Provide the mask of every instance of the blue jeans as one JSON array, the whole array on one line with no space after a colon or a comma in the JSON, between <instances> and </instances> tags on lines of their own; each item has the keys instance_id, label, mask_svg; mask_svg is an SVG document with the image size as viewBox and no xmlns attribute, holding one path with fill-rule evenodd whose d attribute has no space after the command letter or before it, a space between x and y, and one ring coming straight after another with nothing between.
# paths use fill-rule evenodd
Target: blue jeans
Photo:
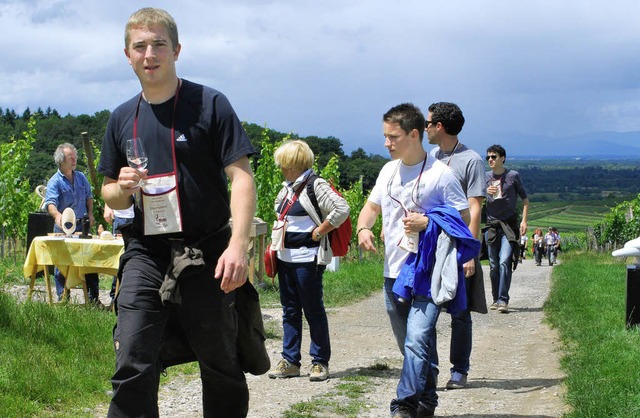
<instances>
[{"instance_id":1,"label":"blue jeans","mask_svg":"<svg viewBox=\"0 0 640 418\"><path fill-rule=\"evenodd\" d=\"M323 288L322 277L326 267L315 262L303 263L289 263L278 259L278 275L280 298L283 309L283 328L284 332L282 357L291 363L300 366L301 357L302 327L302 316L303 312L309 326L311 344L309 353L313 363L319 363L328 366L331 355L331 351L328 322L323 300Z\"/></svg>"},{"instance_id":2,"label":"blue jeans","mask_svg":"<svg viewBox=\"0 0 640 418\"><path fill-rule=\"evenodd\" d=\"M431 299L424 296L415 296L412 302L398 302L396 296L391 290L396 279L385 278L385 305L390 319L393 332L399 347L404 356L403 367L397 390L397 398L391 402L391 410L392 414L401 405L416 412L419 402L428 407L436 408L438 397L436 393L436 369L432 368L432 363L437 364L437 353L430 345L440 310Z\"/></svg>"},{"instance_id":3,"label":"blue jeans","mask_svg":"<svg viewBox=\"0 0 640 418\"><path fill-rule=\"evenodd\" d=\"M550 264L550 265L556 262L556 256L557 255L556 250L556 246L552 245L548 245L547 248L547 258Z\"/></svg>"},{"instance_id":4,"label":"blue jeans","mask_svg":"<svg viewBox=\"0 0 640 418\"><path fill-rule=\"evenodd\" d=\"M466 310L451 316L451 324L450 353L449 358L452 365L450 372L458 372L467 375L470 368L470 357L472 346L472 320L470 310ZM437 341L437 335L433 332L433 337L430 342L430 347L434 348L434 353L431 366L437 370L438 366Z\"/></svg>"},{"instance_id":5,"label":"blue jeans","mask_svg":"<svg viewBox=\"0 0 640 418\"><path fill-rule=\"evenodd\" d=\"M512 275L512 254L513 250L511 245L504 233L501 229L497 229L495 241L492 244L487 241L487 247L490 266L490 275L492 290L493 302L501 301L507 303L509 302L509 292Z\"/></svg>"}]
</instances>

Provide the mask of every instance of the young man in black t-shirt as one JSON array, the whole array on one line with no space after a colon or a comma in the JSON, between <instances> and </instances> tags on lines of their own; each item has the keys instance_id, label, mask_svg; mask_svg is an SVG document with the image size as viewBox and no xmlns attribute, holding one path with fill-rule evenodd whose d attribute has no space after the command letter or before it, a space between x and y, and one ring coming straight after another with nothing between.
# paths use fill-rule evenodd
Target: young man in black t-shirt
<instances>
[{"instance_id":1,"label":"young man in black t-shirt","mask_svg":"<svg viewBox=\"0 0 640 418\"><path fill-rule=\"evenodd\" d=\"M145 8L133 13L127 24L125 34L125 53L142 86L142 92L120 106L111 115L104 140L99 170L105 177L102 192L105 201L112 209L125 209L135 202L134 222L122 230L127 248L121 260L121 284L116 301L118 316L114 336L116 370L112 378L114 393L107 416L158 416L157 394L160 374L167 366L197 360L201 371L204 416L245 417L248 409L248 387L236 353L237 321L234 305L235 290L247 280L249 233L255 210L255 188L249 157L254 151L233 109L224 95L216 90L177 78L175 64L181 51L175 20L162 9ZM143 169L127 167L126 139L142 141L148 154L148 166ZM227 180L231 182L231 196L227 191ZM229 226L229 217L233 217L233 230Z\"/></svg>"}]
</instances>

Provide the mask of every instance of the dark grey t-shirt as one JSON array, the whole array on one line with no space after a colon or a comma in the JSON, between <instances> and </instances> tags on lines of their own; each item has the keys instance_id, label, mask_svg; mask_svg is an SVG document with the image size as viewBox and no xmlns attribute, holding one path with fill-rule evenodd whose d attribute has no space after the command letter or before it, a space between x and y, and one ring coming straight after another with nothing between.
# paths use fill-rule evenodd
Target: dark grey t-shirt
<instances>
[{"instance_id":1,"label":"dark grey t-shirt","mask_svg":"<svg viewBox=\"0 0 640 418\"><path fill-rule=\"evenodd\" d=\"M492 171L486 172L486 181L485 188L495 182L500 181L501 197L497 198L492 195L488 194L486 203L487 221L500 220L504 221L516 215L516 207L518 195L523 200L527 198L527 194L518 172L514 170L507 170L500 175L494 175Z\"/></svg>"}]
</instances>

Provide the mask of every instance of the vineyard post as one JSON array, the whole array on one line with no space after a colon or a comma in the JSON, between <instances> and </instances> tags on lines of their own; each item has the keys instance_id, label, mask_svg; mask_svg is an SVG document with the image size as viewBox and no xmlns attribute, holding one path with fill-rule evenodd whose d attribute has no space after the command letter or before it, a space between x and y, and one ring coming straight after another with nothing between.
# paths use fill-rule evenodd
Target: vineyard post
<instances>
[{"instance_id":1,"label":"vineyard post","mask_svg":"<svg viewBox=\"0 0 640 418\"><path fill-rule=\"evenodd\" d=\"M94 187L93 195L97 195L98 191L98 184L93 152L90 141L88 137L88 132L81 132L81 134L83 149L87 159L87 166L91 180L91 182Z\"/></svg>"}]
</instances>

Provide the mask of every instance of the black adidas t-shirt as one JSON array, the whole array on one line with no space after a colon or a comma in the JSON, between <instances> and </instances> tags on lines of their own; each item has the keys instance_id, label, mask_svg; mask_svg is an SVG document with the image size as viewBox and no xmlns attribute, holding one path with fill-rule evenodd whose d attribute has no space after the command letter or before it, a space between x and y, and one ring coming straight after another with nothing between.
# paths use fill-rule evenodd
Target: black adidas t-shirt
<instances>
[{"instance_id":1,"label":"black adidas t-shirt","mask_svg":"<svg viewBox=\"0 0 640 418\"><path fill-rule=\"evenodd\" d=\"M198 238L217 230L229 221L230 209L226 175L223 168L243 157L253 154L254 150L239 120L227 98L221 92L183 79L176 104L175 97L162 104L150 105L137 95L115 109L109 120L102 148L98 171L109 178L117 179L121 167L126 166L126 140L133 137L135 115L138 108L137 135L144 143L149 159L147 168L150 176L166 173L173 171L172 124L175 131L175 155L183 228L181 236L190 240ZM133 228L137 231L143 231L141 214L136 212Z\"/></svg>"}]
</instances>

